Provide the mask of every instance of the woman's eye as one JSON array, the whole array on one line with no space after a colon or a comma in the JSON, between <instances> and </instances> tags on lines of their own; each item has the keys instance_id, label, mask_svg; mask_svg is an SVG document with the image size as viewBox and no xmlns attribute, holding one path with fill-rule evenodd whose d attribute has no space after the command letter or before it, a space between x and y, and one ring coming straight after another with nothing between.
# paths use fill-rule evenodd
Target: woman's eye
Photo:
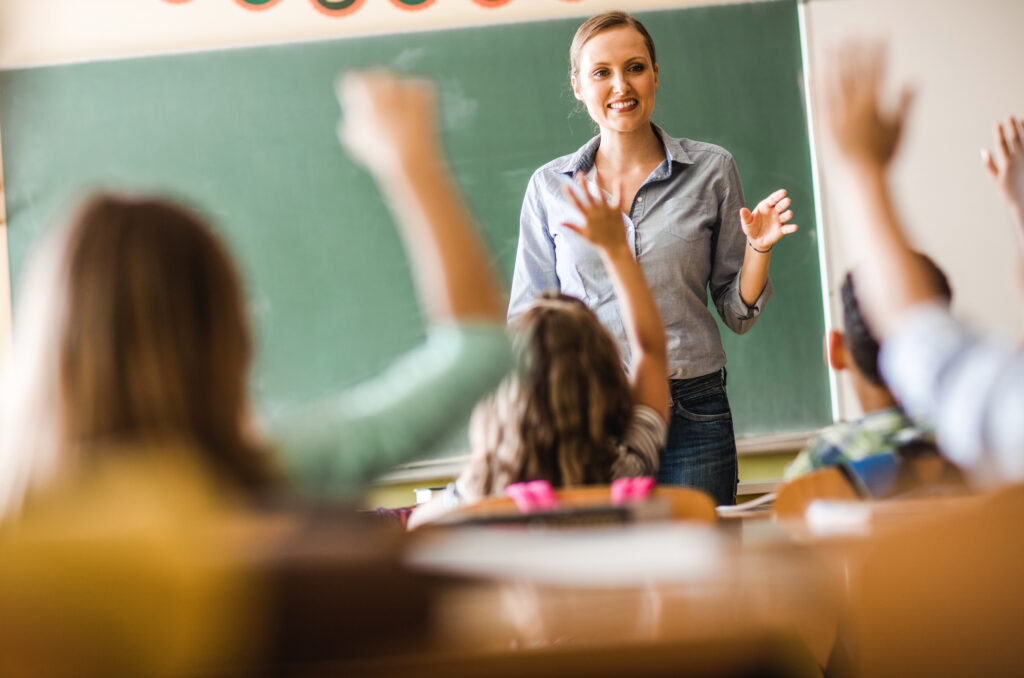
<instances>
[{"instance_id":1,"label":"woman's eye","mask_svg":"<svg viewBox=\"0 0 1024 678\"><path fill-rule=\"evenodd\" d=\"M593 77L597 78L606 76L608 72L607 69L596 69L592 74Z\"/></svg>"},{"instance_id":2,"label":"woman's eye","mask_svg":"<svg viewBox=\"0 0 1024 678\"><path fill-rule=\"evenodd\" d=\"M632 65L628 68L630 72L642 72L645 68L644 64L637 63Z\"/></svg>"}]
</instances>

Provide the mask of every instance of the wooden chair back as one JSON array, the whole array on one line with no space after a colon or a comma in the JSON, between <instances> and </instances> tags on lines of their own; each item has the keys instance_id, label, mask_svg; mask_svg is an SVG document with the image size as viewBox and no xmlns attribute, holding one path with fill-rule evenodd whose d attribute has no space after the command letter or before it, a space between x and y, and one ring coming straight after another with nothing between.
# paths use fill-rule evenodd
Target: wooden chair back
<instances>
[{"instance_id":1,"label":"wooden chair back","mask_svg":"<svg viewBox=\"0 0 1024 678\"><path fill-rule=\"evenodd\" d=\"M774 505L775 518L782 520L802 520L807 508L813 500L822 499L856 501L859 497L854 489L838 469L833 467L817 470L789 481L779 489Z\"/></svg>"}]
</instances>

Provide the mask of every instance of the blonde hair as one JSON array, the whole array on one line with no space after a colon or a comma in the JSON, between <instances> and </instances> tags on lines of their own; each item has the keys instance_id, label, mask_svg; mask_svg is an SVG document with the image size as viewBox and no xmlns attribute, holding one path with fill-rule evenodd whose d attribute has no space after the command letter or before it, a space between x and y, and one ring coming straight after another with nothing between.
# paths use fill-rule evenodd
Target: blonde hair
<instances>
[{"instance_id":1,"label":"blonde hair","mask_svg":"<svg viewBox=\"0 0 1024 678\"><path fill-rule=\"evenodd\" d=\"M5 377L0 432L0 516L17 511L27 496L53 482L57 476L86 462L92 450L131 443L181 442L200 451L213 472L249 491L269 486L276 475L265 452L252 440L249 432L247 382L251 348L240 280L222 243L197 216L167 201L101 195L88 200L69 224L48 239L24 282L8 373Z\"/></svg>"},{"instance_id":2,"label":"blonde hair","mask_svg":"<svg viewBox=\"0 0 1024 678\"><path fill-rule=\"evenodd\" d=\"M605 31L621 27L633 28L642 36L649 54L652 66L657 64L655 45L650 35L642 23L634 17L626 12L619 10L612 10L593 16L583 23L577 30L571 43L569 53L570 61L569 78L578 74L581 51L586 43L594 36Z\"/></svg>"},{"instance_id":3,"label":"blonde hair","mask_svg":"<svg viewBox=\"0 0 1024 678\"><path fill-rule=\"evenodd\" d=\"M548 292L512 324L521 369L504 380L495 393L477 405L470 422L470 441L473 457L461 483L470 500L501 492L507 484L529 480L546 480L556 487L610 482L612 465L617 457L617 444L624 433L632 412L632 396L616 345L591 310L576 298Z\"/></svg>"}]
</instances>

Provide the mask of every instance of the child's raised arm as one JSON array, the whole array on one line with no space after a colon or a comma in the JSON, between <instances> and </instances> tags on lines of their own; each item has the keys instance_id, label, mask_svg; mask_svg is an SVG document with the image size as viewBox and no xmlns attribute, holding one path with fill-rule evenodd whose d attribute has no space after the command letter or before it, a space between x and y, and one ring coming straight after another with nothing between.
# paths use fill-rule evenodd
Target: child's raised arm
<instances>
[{"instance_id":1,"label":"child's raised arm","mask_svg":"<svg viewBox=\"0 0 1024 678\"><path fill-rule=\"evenodd\" d=\"M429 82L401 78L383 70L348 75L339 82L338 97L344 114L337 133L350 154L372 174L397 223L412 268L420 303L430 321L462 320L504 321L505 299L483 243L448 170L440 145L434 88Z\"/></svg>"},{"instance_id":2,"label":"child's raised arm","mask_svg":"<svg viewBox=\"0 0 1024 678\"><path fill-rule=\"evenodd\" d=\"M628 245L621 207L621 185L616 186L611 199L592 195L581 173L576 178L582 190L576 191L566 185L566 195L579 211L583 219L582 223L562 223L587 240L598 249L612 280L631 351L631 384L635 402L653 408L667 423L668 419L670 397L667 374L666 338L664 327L657 305L647 282Z\"/></svg>"},{"instance_id":3,"label":"child's raised arm","mask_svg":"<svg viewBox=\"0 0 1024 678\"><path fill-rule=\"evenodd\" d=\"M988 149L982 149L982 161L996 186L1005 201L1018 228L1018 233L1024 240L1024 143L1022 139L1021 127L1024 120L1009 116L1004 127L1003 123L996 123L994 130L996 149L995 157Z\"/></svg>"}]
</instances>

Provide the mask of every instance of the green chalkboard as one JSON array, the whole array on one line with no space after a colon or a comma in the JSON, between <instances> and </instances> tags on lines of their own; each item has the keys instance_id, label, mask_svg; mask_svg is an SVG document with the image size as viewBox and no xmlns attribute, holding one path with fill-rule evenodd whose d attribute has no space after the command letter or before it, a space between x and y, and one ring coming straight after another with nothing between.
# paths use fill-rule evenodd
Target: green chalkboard
<instances>
[{"instance_id":1,"label":"green chalkboard","mask_svg":"<svg viewBox=\"0 0 1024 678\"><path fill-rule=\"evenodd\" d=\"M594 134L593 125L571 96L567 81L567 49L579 18L4 71L0 76L0 123L2 127L11 267L15 281L40 234L83 192L100 186L155 191L182 198L209 216L229 241L246 276L259 342L253 390L265 410L312 399L370 374L422 338L422 326L400 244L371 180L345 156L334 138L338 112L332 82L341 70L380 64L439 80L445 141L456 175L486 230L504 275L512 275L522 194L532 170L556 156L573 151ZM670 134L715 142L733 151L751 204L779 185L789 189L802 231L778 247L771 266L776 295L753 330L740 338L724 330L729 363L729 384L739 436L809 430L831 421L827 374L820 356L824 325L796 1L781 1L640 13L658 45L661 81L655 118Z\"/></svg>"}]
</instances>

